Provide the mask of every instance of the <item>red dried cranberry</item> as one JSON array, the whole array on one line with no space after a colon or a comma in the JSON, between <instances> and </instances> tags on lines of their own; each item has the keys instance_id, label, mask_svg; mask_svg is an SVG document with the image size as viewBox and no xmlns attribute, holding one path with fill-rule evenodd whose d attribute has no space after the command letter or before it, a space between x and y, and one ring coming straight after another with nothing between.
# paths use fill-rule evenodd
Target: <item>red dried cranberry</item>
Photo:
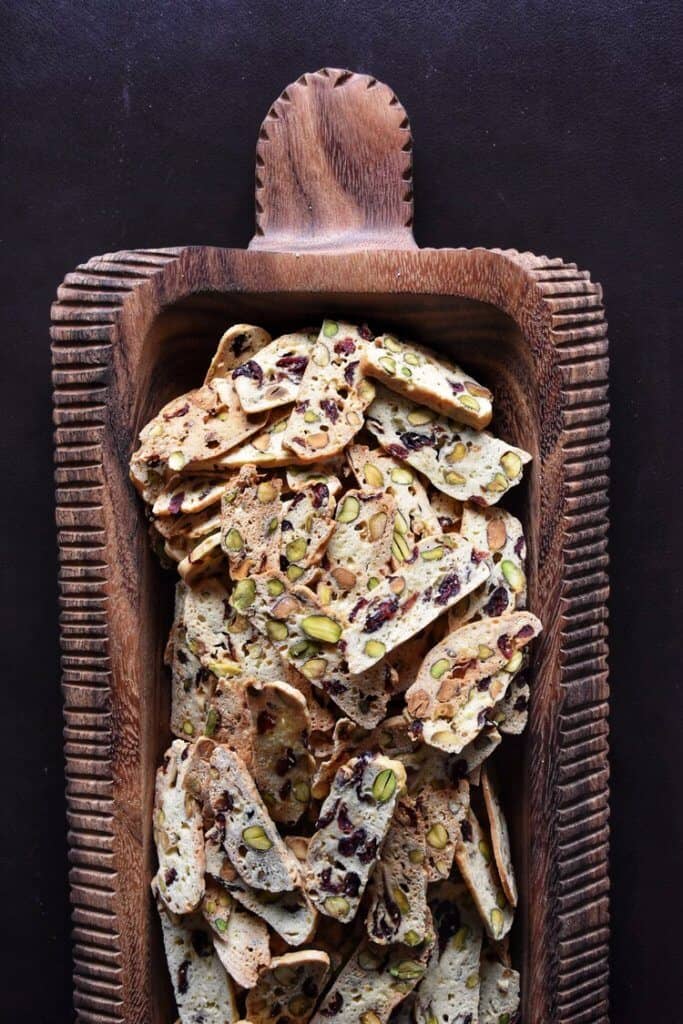
<instances>
[{"instance_id":1,"label":"red dried cranberry","mask_svg":"<svg viewBox=\"0 0 683 1024\"><path fill-rule=\"evenodd\" d=\"M517 639L524 639L531 638L534 633L533 627L530 625L524 625L515 635Z\"/></svg>"},{"instance_id":2,"label":"red dried cranberry","mask_svg":"<svg viewBox=\"0 0 683 1024\"><path fill-rule=\"evenodd\" d=\"M168 413L164 415L164 419L168 420L186 415L189 410L189 404L185 403L180 407L173 412Z\"/></svg>"},{"instance_id":3,"label":"red dried cranberry","mask_svg":"<svg viewBox=\"0 0 683 1024\"><path fill-rule=\"evenodd\" d=\"M498 648L505 658L509 660L514 652L514 649L509 634L503 634L498 640L497 644Z\"/></svg>"},{"instance_id":4,"label":"red dried cranberry","mask_svg":"<svg viewBox=\"0 0 683 1024\"><path fill-rule=\"evenodd\" d=\"M474 549L471 555L471 562L474 564L478 564L484 560L488 557L488 552Z\"/></svg>"},{"instance_id":5,"label":"red dried cranberry","mask_svg":"<svg viewBox=\"0 0 683 1024\"><path fill-rule=\"evenodd\" d=\"M346 876L343 887L343 893L348 896L354 897L358 895L360 888L360 878L358 874L354 872L349 872Z\"/></svg>"},{"instance_id":6,"label":"red dried cranberry","mask_svg":"<svg viewBox=\"0 0 683 1024\"><path fill-rule=\"evenodd\" d=\"M173 884L177 877L177 872L175 868L171 867L165 873L164 879L167 886L169 886Z\"/></svg>"},{"instance_id":7,"label":"red dried cranberry","mask_svg":"<svg viewBox=\"0 0 683 1024\"><path fill-rule=\"evenodd\" d=\"M520 536L516 542L514 546L514 552L520 559L524 559L526 552L526 548L524 536Z\"/></svg>"},{"instance_id":8,"label":"red dried cranberry","mask_svg":"<svg viewBox=\"0 0 683 1024\"><path fill-rule=\"evenodd\" d=\"M374 338L374 336L368 325L365 323L358 328L358 333L364 340L368 341L372 341Z\"/></svg>"},{"instance_id":9,"label":"red dried cranberry","mask_svg":"<svg viewBox=\"0 0 683 1024\"><path fill-rule=\"evenodd\" d=\"M462 383L454 381L449 381L449 385L451 389L453 394L457 395L464 391L464 386Z\"/></svg>"},{"instance_id":10,"label":"red dried cranberry","mask_svg":"<svg viewBox=\"0 0 683 1024\"><path fill-rule=\"evenodd\" d=\"M324 892L337 893L341 892L341 885L331 881L331 873L332 869L328 865L321 873L320 887Z\"/></svg>"},{"instance_id":11,"label":"red dried cranberry","mask_svg":"<svg viewBox=\"0 0 683 1024\"><path fill-rule=\"evenodd\" d=\"M438 605L444 605L454 596L458 594L461 588L460 582L456 573L451 573L442 580L438 587L437 594L434 599L434 603Z\"/></svg>"},{"instance_id":12,"label":"red dried cranberry","mask_svg":"<svg viewBox=\"0 0 683 1024\"><path fill-rule=\"evenodd\" d=\"M431 443L431 438L429 434L424 434L409 431L401 434L400 439L402 443L408 451L417 451Z\"/></svg>"},{"instance_id":13,"label":"red dried cranberry","mask_svg":"<svg viewBox=\"0 0 683 1024\"><path fill-rule=\"evenodd\" d=\"M407 614L417 601L418 594L416 593L407 599L401 607L402 614Z\"/></svg>"},{"instance_id":14,"label":"red dried cranberry","mask_svg":"<svg viewBox=\"0 0 683 1024\"><path fill-rule=\"evenodd\" d=\"M313 496L312 501L314 508L320 508L323 504L327 504L329 500L329 489L324 483L316 483L312 489Z\"/></svg>"},{"instance_id":15,"label":"red dried cranberry","mask_svg":"<svg viewBox=\"0 0 683 1024\"><path fill-rule=\"evenodd\" d=\"M294 355L287 355L282 357L277 361L276 365L281 368L287 370L290 375L301 378L308 364L308 359L306 356Z\"/></svg>"},{"instance_id":16,"label":"red dried cranberry","mask_svg":"<svg viewBox=\"0 0 683 1024\"><path fill-rule=\"evenodd\" d=\"M391 455L396 458L400 459L404 459L409 455L408 449L401 445L392 443L386 447L386 451Z\"/></svg>"},{"instance_id":17,"label":"red dried cranberry","mask_svg":"<svg viewBox=\"0 0 683 1024\"><path fill-rule=\"evenodd\" d=\"M173 515L177 515L180 511L186 493L182 491L173 495L169 503L169 512Z\"/></svg>"},{"instance_id":18,"label":"red dried cranberry","mask_svg":"<svg viewBox=\"0 0 683 1024\"><path fill-rule=\"evenodd\" d=\"M276 720L268 710L264 709L257 715L257 731L259 735L261 735L272 730L275 726Z\"/></svg>"},{"instance_id":19,"label":"red dried cranberry","mask_svg":"<svg viewBox=\"0 0 683 1024\"><path fill-rule=\"evenodd\" d=\"M335 343L334 348L334 352L337 354L349 355L356 351L356 346L353 340L349 338L345 338Z\"/></svg>"},{"instance_id":20,"label":"red dried cranberry","mask_svg":"<svg viewBox=\"0 0 683 1024\"><path fill-rule=\"evenodd\" d=\"M263 380L263 372L259 364L253 360L249 360L235 369L232 374L233 379L240 377L245 377L257 381L258 384L261 384Z\"/></svg>"},{"instance_id":21,"label":"red dried cranberry","mask_svg":"<svg viewBox=\"0 0 683 1024\"><path fill-rule=\"evenodd\" d=\"M188 989L188 980L187 973L190 965L188 960L184 960L178 968L177 988L179 994L185 994Z\"/></svg>"},{"instance_id":22,"label":"red dried cranberry","mask_svg":"<svg viewBox=\"0 0 683 1024\"><path fill-rule=\"evenodd\" d=\"M373 837L360 848L357 853L358 860L364 865L367 865L376 859L378 847L378 843L377 838Z\"/></svg>"},{"instance_id":23,"label":"red dried cranberry","mask_svg":"<svg viewBox=\"0 0 683 1024\"><path fill-rule=\"evenodd\" d=\"M477 689L482 692L487 690L489 686L491 677L487 677L480 679L477 683Z\"/></svg>"},{"instance_id":24,"label":"red dried cranberry","mask_svg":"<svg viewBox=\"0 0 683 1024\"><path fill-rule=\"evenodd\" d=\"M330 997L328 1004L320 1009L320 1014L326 1017L331 1017L337 1015L343 1007L343 996L339 991Z\"/></svg>"},{"instance_id":25,"label":"red dried cranberry","mask_svg":"<svg viewBox=\"0 0 683 1024\"><path fill-rule=\"evenodd\" d=\"M345 380L349 386L353 386L355 380L355 376L356 370L359 365L359 361L353 361L347 365L344 371L344 376Z\"/></svg>"},{"instance_id":26,"label":"red dried cranberry","mask_svg":"<svg viewBox=\"0 0 683 1024\"><path fill-rule=\"evenodd\" d=\"M460 827L463 840L467 842L471 842L473 838L473 831L472 826L468 819L464 819L461 823Z\"/></svg>"},{"instance_id":27,"label":"red dried cranberry","mask_svg":"<svg viewBox=\"0 0 683 1024\"><path fill-rule=\"evenodd\" d=\"M507 610L509 601L509 595L507 589L502 586L496 588L491 594L483 609L486 616L491 617L497 617L503 614Z\"/></svg>"},{"instance_id":28,"label":"red dried cranberry","mask_svg":"<svg viewBox=\"0 0 683 1024\"><path fill-rule=\"evenodd\" d=\"M316 830L318 830L326 827L334 820L340 801L338 798L327 811L319 816L315 826Z\"/></svg>"},{"instance_id":29,"label":"red dried cranberry","mask_svg":"<svg viewBox=\"0 0 683 1024\"><path fill-rule=\"evenodd\" d=\"M320 407L332 424L336 423L339 417L339 411L335 402L330 399L325 399L320 402Z\"/></svg>"},{"instance_id":30,"label":"red dried cranberry","mask_svg":"<svg viewBox=\"0 0 683 1024\"><path fill-rule=\"evenodd\" d=\"M231 793L227 791L223 791L221 795L215 803L213 808L217 811L229 812L234 808L234 799Z\"/></svg>"},{"instance_id":31,"label":"red dried cranberry","mask_svg":"<svg viewBox=\"0 0 683 1024\"><path fill-rule=\"evenodd\" d=\"M278 776L283 777L291 768L295 767L297 760L295 755L291 748L286 748L285 754L277 760L275 766L275 771Z\"/></svg>"},{"instance_id":32,"label":"red dried cranberry","mask_svg":"<svg viewBox=\"0 0 683 1024\"><path fill-rule=\"evenodd\" d=\"M348 617L350 622L354 621L359 611L366 607L368 603L367 599L361 597L356 603L350 613Z\"/></svg>"},{"instance_id":33,"label":"red dried cranberry","mask_svg":"<svg viewBox=\"0 0 683 1024\"><path fill-rule=\"evenodd\" d=\"M353 823L348 814L347 804L342 803L337 816L337 822L341 831L347 834L353 832Z\"/></svg>"},{"instance_id":34,"label":"red dried cranberry","mask_svg":"<svg viewBox=\"0 0 683 1024\"><path fill-rule=\"evenodd\" d=\"M373 602L369 607L373 609L366 618L363 629L367 633L376 632L384 623L394 617L399 607L399 602L396 595L393 595L381 601L373 607Z\"/></svg>"}]
</instances>

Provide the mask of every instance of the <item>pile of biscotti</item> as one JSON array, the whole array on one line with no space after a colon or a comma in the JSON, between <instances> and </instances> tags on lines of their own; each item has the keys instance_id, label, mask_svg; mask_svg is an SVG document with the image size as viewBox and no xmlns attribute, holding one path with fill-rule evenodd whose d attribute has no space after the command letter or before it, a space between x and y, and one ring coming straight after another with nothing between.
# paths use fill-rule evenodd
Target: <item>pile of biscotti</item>
<instances>
[{"instance_id":1,"label":"pile of biscotti","mask_svg":"<svg viewBox=\"0 0 683 1024\"><path fill-rule=\"evenodd\" d=\"M380 1024L385 1022L511 1024L519 1013L519 975L511 966L507 940L518 898L508 832L490 758L505 734L520 734L527 721L529 644L542 626L526 608L525 542L520 521L496 504L521 478L529 454L484 430L492 416L492 394L460 368L418 345L328 319L320 327L275 338L256 326L236 325L224 334L202 386L170 401L142 431L130 475L148 506L152 541L166 564L177 565L175 616L166 652L172 680L171 744L157 773L153 826L159 865L153 884L180 1021L222 1024L243 1019L258 1024Z\"/></svg>"}]
</instances>

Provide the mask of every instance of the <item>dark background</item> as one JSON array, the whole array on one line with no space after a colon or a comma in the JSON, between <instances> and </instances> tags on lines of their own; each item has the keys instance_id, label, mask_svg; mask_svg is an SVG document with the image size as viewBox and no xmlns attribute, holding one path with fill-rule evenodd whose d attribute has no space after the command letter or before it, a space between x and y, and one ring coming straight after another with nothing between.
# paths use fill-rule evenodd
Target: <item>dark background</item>
<instances>
[{"instance_id":1,"label":"dark background","mask_svg":"<svg viewBox=\"0 0 683 1024\"><path fill-rule=\"evenodd\" d=\"M670 1021L681 990L678 939L683 912L681 883L681 772L680 573L681 487L680 285L681 5L675 2L403 2L284 4L140 0L60 2L5 0L0 5L2 160L2 334L1 339L3 528L0 532L2 579L4 777L0 844L2 980L0 1003L8 1019L59 1024L72 1020L57 635L56 552L53 519L48 323L50 302L60 278L88 256L121 248L199 243L245 246L252 232L252 163L257 127L275 96L301 73L327 64L369 72L393 85L410 114L415 140L415 234L420 245L511 246L575 260L604 284L612 349L612 737L613 1021Z\"/></svg>"}]
</instances>

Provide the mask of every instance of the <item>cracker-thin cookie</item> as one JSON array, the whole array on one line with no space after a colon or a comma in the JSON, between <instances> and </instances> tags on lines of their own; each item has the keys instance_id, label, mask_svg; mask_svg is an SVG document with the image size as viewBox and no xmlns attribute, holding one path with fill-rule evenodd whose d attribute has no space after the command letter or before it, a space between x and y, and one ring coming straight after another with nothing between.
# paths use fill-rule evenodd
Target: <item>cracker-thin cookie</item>
<instances>
[{"instance_id":1,"label":"cracker-thin cookie","mask_svg":"<svg viewBox=\"0 0 683 1024\"><path fill-rule=\"evenodd\" d=\"M481 784L485 802L494 857L504 892L511 906L516 908L518 900L518 891L512 859L508 826L501 804L498 792L494 784L490 769L484 764L481 773Z\"/></svg>"},{"instance_id":2,"label":"cracker-thin cookie","mask_svg":"<svg viewBox=\"0 0 683 1024\"><path fill-rule=\"evenodd\" d=\"M367 932L371 940L383 945L401 942L413 947L424 941L427 918L427 883L424 823L413 799L404 795L397 804L393 819L382 848L380 859L374 870L371 884L372 898L366 921Z\"/></svg>"},{"instance_id":3,"label":"cracker-thin cookie","mask_svg":"<svg viewBox=\"0 0 683 1024\"><path fill-rule=\"evenodd\" d=\"M478 1016L479 1024L513 1024L517 1021L520 1003L520 976L517 971L499 961L491 952L487 951L481 958L480 967L480 986Z\"/></svg>"},{"instance_id":4,"label":"cracker-thin cookie","mask_svg":"<svg viewBox=\"0 0 683 1024\"><path fill-rule=\"evenodd\" d=\"M367 412L366 424L386 451L407 463L425 475L435 487L459 501L473 501L483 505L494 505L507 490L521 481L524 465L532 460L530 454L484 431L477 431L457 424L378 387L378 394Z\"/></svg>"},{"instance_id":5,"label":"cracker-thin cookie","mask_svg":"<svg viewBox=\"0 0 683 1024\"><path fill-rule=\"evenodd\" d=\"M321 913L348 922L354 917L390 825L397 801L405 786L405 770L399 762L380 755L367 753L349 761L340 768L335 777L328 796L322 805L314 834L309 845L304 876L306 889L311 900Z\"/></svg>"},{"instance_id":6,"label":"cracker-thin cookie","mask_svg":"<svg viewBox=\"0 0 683 1024\"><path fill-rule=\"evenodd\" d=\"M249 1019L254 1024L271 1024L284 1016L294 1024L306 1024L325 985L330 972L330 958L325 952L314 949L290 953L274 958L269 969L262 972L255 987L246 996L246 1009Z\"/></svg>"},{"instance_id":7,"label":"cracker-thin cookie","mask_svg":"<svg viewBox=\"0 0 683 1024\"><path fill-rule=\"evenodd\" d=\"M226 971L238 985L248 988L256 984L260 972L271 963L269 932L264 922L234 902L226 890L218 883L209 878L201 909L202 915L212 929L214 949Z\"/></svg>"},{"instance_id":8,"label":"cracker-thin cookie","mask_svg":"<svg viewBox=\"0 0 683 1024\"><path fill-rule=\"evenodd\" d=\"M364 347L361 365L362 373L377 379L393 391L446 416L479 430L487 426L492 416L492 393L454 363L418 344L400 341L392 335L378 335Z\"/></svg>"},{"instance_id":9,"label":"cracker-thin cookie","mask_svg":"<svg viewBox=\"0 0 683 1024\"><path fill-rule=\"evenodd\" d=\"M317 339L316 331L299 331L290 334L282 335L264 347L254 356L232 371L232 377L243 409L249 413L258 413L285 405L294 401L298 395L311 351Z\"/></svg>"},{"instance_id":10,"label":"cracker-thin cookie","mask_svg":"<svg viewBox=\"0 0 683 1024\"><path fill-rule=\"evenodd\" d=\"M455 858L459 870L476 906L487 933L492 940L500 940L510 931L515 913L506 898L494 860L489 839L471 808L461 826L461 838L456 847Z\"/></svg>"},{"instance_id":11,"label":"cracker-thin cookie","mask_svg":"<svg viewBox=\"0 0 683 1024\"><path fill-rule=\"evenodd\" d=\"M221 505L221 546L228 558L231 579L242 579L253 573L268 572L279 568L279 558L282 505L280 496L282 483L277 478L258 481L254 466L248 465L242 468L235 486L223 495Z\"/></svg>"},{"instance_id":12,"label":"cracker-thin cookie","mask_svg":"<svg viewBox=\"0 0 683 1024\"><path fill-rule=\"evenodd\" d=\"M181 1024L196 1024L201 1021L205 1024L234 1024L239 1016L232 984L214 949L210 931L199 914L181 918L169 912L160 898L153 881L152 889L156 899L169 973Z\"/></svg>"},{"instance_id":13,"label":"cracker-thin cookie","mask_svg":"<svg viewBox=\"0 0 683 1024\"><path fill-rule=\"evenodd\" d=\"M474 589L488 577L488 569L482 562L472 561L472 545L456 534L426 538L416 544L410 559L393 575L382 580L360 607L353 608L349 615L350 625L344 632L350 671L357 673L368 669L390 651L422 630L460 598Z\"/></svg>"},{"instance_id":14,"label":"cracker-thin cookie","mask_svg":"<svg viewBox=\"0 0 683 1024\"><path fill-rule=\"evenodd\" d=\"M159 866L155 878L160 897L171 912L177 914L189 913L197 907L204 892L204 875L205 861L201 806L185 788L185 779L190 762L191 746L177 738L170 746L156 775L155 796L153 821L155 842Z\"/></svg>"},{"instance_id":15,"label":"cracker-thin cookie","mask_svg":"<svg viewBox=\"0 0 683 1024\"><path fill-rule=\"evenodd\" d=\"M365 343L357 328L348 323L325 320L303 376L298 399L285 432L284 444L298 455L302 461L311 462L327 458L341 451L363 425L363 413L374 397L374 387L359 371L361 350Z\"/></svg>"},{"instance_id":16,"label":"cracker-thin cookie","mask_svg":"<svg viewBox=\"0 0 683 1024\"><path fill-rule=\"evenodd\" d=\"M271 335L265 330L257 326L245 324L236 324L227 329L222 336L211 362L205 378L205 384L209 384L214 377L227 378L234 369L249 359L271 342Z\"/></svg>"}]
</instances>

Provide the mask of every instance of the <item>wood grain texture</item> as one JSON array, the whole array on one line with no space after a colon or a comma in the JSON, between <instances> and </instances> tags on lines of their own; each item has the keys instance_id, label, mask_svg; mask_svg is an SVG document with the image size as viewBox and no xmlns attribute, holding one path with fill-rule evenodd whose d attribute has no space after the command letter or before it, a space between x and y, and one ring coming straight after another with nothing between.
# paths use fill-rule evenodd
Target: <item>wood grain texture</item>
<instances>
[{"instance_id":1,"label":"wood grain texture","mask_svg":"<svg viewBox=\"0 0 683 1024\"><path fill-rule=\"evenodd\" d=\"M530 604L547 627L535 652L531 711L514 815L520 864L523 1019L528 1024L604 1024L608 1019L608 694L606 660L608 410L606 332L600 287L571 263L507 251L418 249L405 245L379 252L370 245L347 250L357 222L331 233L324 216L320 223L331 251L310 251L310 232L291 252L268 251L271 194L264 184L259 214L263 231L249 250L197 248L120 253L97 258L66 277L53 310L57 496L61 570L63 677L75 950L75 998L80 1021L169 1024L172 1010L147 888L153 862L150 815L154 770L168 737L168 697L160 658L170 615L171 578L161 573L150 554L142 508L127 479L127 464L138 430L163 401L198 382L214 343L227 322L253 321L275 331L330 314L364 318L449 352L472 368L496 392L496 430L530 450L535 458L518 502L529 540ZM314 209L321 209L326 175L304 181ZM284 235L278 229L269 241L279 251ZM381 87L362 87L367 98ZM335 90L353 86L353 75Z\"/></svg>"}]
</instances>

